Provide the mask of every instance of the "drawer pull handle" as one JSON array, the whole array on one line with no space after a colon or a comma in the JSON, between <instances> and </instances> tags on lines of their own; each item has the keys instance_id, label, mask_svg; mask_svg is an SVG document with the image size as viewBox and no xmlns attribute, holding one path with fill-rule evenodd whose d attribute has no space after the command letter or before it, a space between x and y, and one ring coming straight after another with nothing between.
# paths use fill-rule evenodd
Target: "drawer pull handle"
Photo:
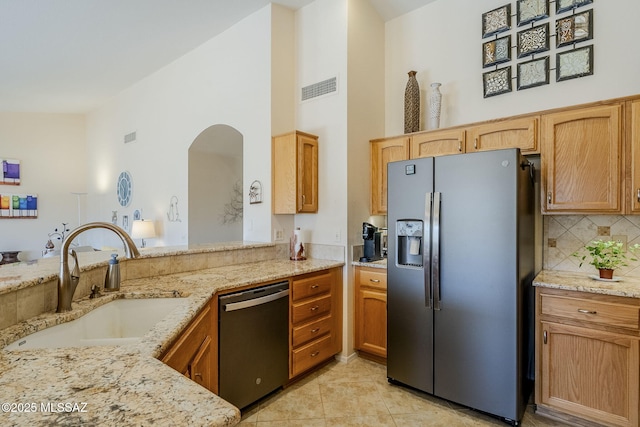
<instances>
[{"instance_id":1,"label":"drawer pull handle","mask_svg":"<svg viewBox=\"0 0 640 427\"><path fill-rule=\"evenodd\" d=\"M547 344L548 338L548 334L546 330L543 333L543 343L546 344Z\"/></svg>"},{"instance_id":2,"label":"drawer pull handle","mask_svg":"<svg viewBox=\"0 0 640 427\"><path fill-rule=\"evenodd\" d=\"M200 377L202 380L202 373L196 373L195 372L194 377Z\"/></svg>"},{"instance_id":3,"label":"drawer pull handle","mask_svg":"<svg viewBox=\"0 0 640 427\"><path fill-rule=\"evenodd\" d=\"M312 353L311 356L311 357L315 357L319 355L321 353L318 351L316 351Z\"/></svg>"},{"instance_id":4,"label":"drawer pull handle","mask_svg":"<svg viewBox=\"0 0 640 427\"><path fill-rule=\"evenodd\" d=\"M594 315L598 313L596 311L592 311L584 309L580 309L576 310L580 313L587 314L592 314Z\"/></svg>"},{"instance_id":5,"label":"drawer pull handle","mask_svg":"<svg viewBox=\"0 0 640 427\"><path fill-rule=\"evenodd\" d=\"M637 201L640 202L640 188L638 188L637 191Z\"/></svg>"},{"instance_id":6,"label":"drawer pull handle","mask_svg":"<svg viewBox=\"0 0 640 427\"><path fill-rule=\"evenodd\" d=\"M474 143L474 149L477 149L478 147L478 138L475 138Z\"/></svg>"},{"instance_id":7,"label":"drawer pull handle","mask_svg":"<svg viewBox=\"0 0 640 427\"><path fill-rule=\"evenodd\" d=\"M319 288L319 285L317 284L315 284L311 286L311 289L315 289Z\"/></svg>"},{"instance_id":8,"label":"drawer pull handle","mask_svg":"<svg viewBox=\"0 0 640 427\"><path fill-rule=\"evenodd\" d=\"M311 306L310 311L315 311L319 309L319 306L317 305L312 307Z\"/></svg>"},{"instance_id":9,"label":"drawer pull handle","mask_svg":"<svg viewBox=\"0 0 640 427\"><path fill-rule=\"evenodd\" d=\"M459 140L458 151L461 152L462 152L462 142L463 141Z\"/></svg>"},{"instance_id":10,"label":"drawer pull handle","mask_svg":"<svg viewBox=\"0 0 640 427\"><path fill-rule=\"evenodd\" d=\"M315 333L319 332L320 328L316 328L312 330L311 329L311 333Z\"/></svg>"},{"instance_id":11,"label":"drawer pull handle","mask_svg":"<svg viewBox=\"0 0 640 427\"><path fill-rule=\"evenodd\" d=\"M547 203L550 204L552 203L552 193L550 192L548 192L547 197Z\"/></svg>"},{"instance_id":12,"label":"drawer pull handle","mask_svg":"<svg viewBox=\"0 0 640 427\"><path fill-rule=\"evenodd\" d=\"M380 280L378 279L370 279L370 282L375 283L380 283Z\"/></svg>"}]
</instances>

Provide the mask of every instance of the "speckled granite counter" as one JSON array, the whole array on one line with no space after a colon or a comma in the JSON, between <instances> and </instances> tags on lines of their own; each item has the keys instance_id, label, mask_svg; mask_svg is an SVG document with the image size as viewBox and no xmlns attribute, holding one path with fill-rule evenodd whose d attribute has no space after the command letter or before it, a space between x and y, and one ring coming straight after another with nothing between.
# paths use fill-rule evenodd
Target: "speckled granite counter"
<instances>
[{"instance_id":1,"label":"speckled granite counter","mask_svg":"<svg viewBox=\"0 0 640 427\"><path fill-rule=\"evenodd\" d=\"M632 277L622 277L621 281L615 282L594 280L588 275L577 273L558 271L544 270L535 277L533 282L534 286L576 291L634 298L640 298L640 279Z\"/></svg>"},{"instance_id":2,"label":"speckled granite counter","mask_svg":"<svg viewBox=\"0 0 640 427\"><path fill-rule=\"evenodd\" d=\"M367 267L372 268L387 269L387 258L384 258L384 259L376 261L371 262L367 262L353 261L352 264L354 266Z\"/></svg>"},{"instance_id":3,"label":"speckled granite counter","mask_svg":"<svg viewBox=\"0 0 640 427\"><path fill-rule=\"evenodd\" d=\"M241 264L149 278L124 281L118 293L106 295L96 299L74 302L72 311L67 313L46 313L0 331L0 347L38 330L76 318L96 307L117 298L171 297L179 295L188 299L188 305L174 310L135 345L119 347L66 348L16 351L0 351L0 421L1 426L42 426L153 425L233 426L239 422L240 416L237 408L178 373L156 359L207 302L214 293L320 270L341 266L342 262L310 259L302 262L277 259L253 263ZM6 403L15 403L16 412L6 411ZM24 408L37 410L27 413Z\"/></svg>"}]
</instances>

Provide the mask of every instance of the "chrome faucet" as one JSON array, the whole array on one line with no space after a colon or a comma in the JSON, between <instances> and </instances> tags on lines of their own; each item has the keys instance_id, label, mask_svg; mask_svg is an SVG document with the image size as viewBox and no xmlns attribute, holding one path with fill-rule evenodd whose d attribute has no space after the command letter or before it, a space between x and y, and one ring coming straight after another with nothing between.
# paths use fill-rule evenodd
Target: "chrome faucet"
<instances>
[{"instance_id":1,"label":"chrome faucet","mask_svg":"<svg viewBox=\"0 0 640 427\"><path fill-rule=\"evenodd\" d=\"M81 225L72 231L64 240L61 247L60 258L60 271L58 281L58 303L56 313L72 310L71 304L76 288L80 279L80 271L75 250L69 248L73 239L86 230L98 228L103 228L112 231L118 235L124 244L125 256L128 258L137 258L140 254L132 239L122 228L107 222L94 222ZM71 273L68 264L69 255L73 256L75 265Z\"/></svg>"}]
</instances>

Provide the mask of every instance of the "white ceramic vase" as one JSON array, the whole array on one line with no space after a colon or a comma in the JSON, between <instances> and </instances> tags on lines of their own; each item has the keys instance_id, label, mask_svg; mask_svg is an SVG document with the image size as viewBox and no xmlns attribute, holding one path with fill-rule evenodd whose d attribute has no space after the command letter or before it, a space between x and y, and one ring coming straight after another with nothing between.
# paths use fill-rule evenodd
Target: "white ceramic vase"
<instances>
[{"instance_id":1,"label":"white ceramic vase","mask_svg":"<svg viewBox=\"0 0 640 427\"><path fill-rule=\"evenodd\" d=\"M441 105L442 99L442 95L439 89L441 83L435 82L430 85L431 87L431 92L429 98L429 129L438 129L440 125Z\"/></svg>"}]
</instances>

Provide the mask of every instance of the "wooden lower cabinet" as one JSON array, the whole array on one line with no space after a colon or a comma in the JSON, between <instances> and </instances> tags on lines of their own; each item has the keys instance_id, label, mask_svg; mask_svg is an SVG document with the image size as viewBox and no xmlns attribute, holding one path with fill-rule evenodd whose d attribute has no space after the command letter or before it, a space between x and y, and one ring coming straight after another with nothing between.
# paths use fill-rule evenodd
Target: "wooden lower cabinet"
<instances>
[{"instance_id":1,"label":"wooden lower cabinet","mask_svg":"<svg viewBox=\"0 0 640 427\"><path fill-rule=\"evenodd\" d=\"M292 278L290 293L290 351L289 374L290 379L302 374L334 356L342 350L342 268L333 269L299 276Z\"/></svg>"},{"instance_id":2,"label":"wooden lower cabinet","mask_svg":"<svg viewBox=\"0 0 640 427\"><path fill-rule=\"evenodd\" d=\"M637 299L541 288L536 289L537 298L536 347L537 357L535 398L538 412L579 424L583 420L607 426L638 426L639 419L640 359L640 305Z\"/></svg>"},{"instance_id":3,"label":"wooden lower cabinet","mask_svg":"<svg viewBox=\"0 0 640 427\"><path fill-rule=\"evenodd\" d=\"M215 312L212 308L214 302L210 302L201 310L177 339L161 357L161 361L211 391L216 392L217 386L215 362L212 355L216 354L217 342L214 319ZM215 303L217 308L217 299Z\"/></svg>"},{"instance_id":4,"label":"wooden lower cabinet","mask_svg":"<svg viewBox=\"0 0 640 427\"><path fill-rule=\"evenodd\" d=\"M387 352L387 278L385 269L361 267L356 267L355 272L355 349L362 353L386 360Z\"/></svg>"}]
</instances>

